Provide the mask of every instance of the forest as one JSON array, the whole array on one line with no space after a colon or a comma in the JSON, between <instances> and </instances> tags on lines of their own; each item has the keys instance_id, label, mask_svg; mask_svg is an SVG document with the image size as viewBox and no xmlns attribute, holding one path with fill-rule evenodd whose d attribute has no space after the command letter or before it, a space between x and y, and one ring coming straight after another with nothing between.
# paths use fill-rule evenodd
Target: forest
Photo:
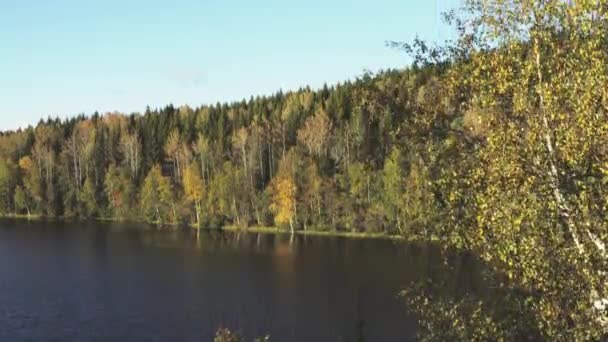
<instances>
[{"instance_id":1,"label":"forest","mask_svg":"<svg viewBox=\"0 0 608 342\"><path fill-rule=\"evenodd\" d=\"M6 215L33 215L47 217L141 220L165 226L192 225L205 228L272 226L291 232L309 230L379 233L440 242L444 245L473 252L490 267L499 287L507 293L501 306L488 307L472 298L450 304L422 290L407 296L408 304L424 318L420 324L429 339L476 340L601 340L608 331L607 258L606 252L608 209L608 4L604 1L571 1L551 0L499 1L468 0L461 13L445 15L458 31L457 39L436 47L417 40L411 44L390 43L414 56L414 64L404 69L363 74L354 81L315 89L305 88L223 104L156 108L133 114L110 113L40 121L37 125L0 136L0 212Z\"/></svg>"},{"instance_id":2,"label":"forest","mask_svg":"<svg viewBox=\"0 0 608 342\"><path fill-rule=\"evenodd\" d=\"M431 181L430 157L419 152L445 138L433 137L432 127L414 128L415 121L438 94L437 73L430 68L426 70L387 71L374 75L364 75L354 82L313 90L307 88L239 102L194 108L168 106L158 109L147 109L144 114L96 113L89 117L80 116L64 120L49 119L25 130L4 133L0 139L0 211L5 214L34 215L49 217L122 219L143 220L164 225L192 225L215 228L229 224L241 227L274 225L293 230L369 231L404 234L425 227L437 211ZM406 126L416 131L417 137L406 135Z\"/></svg>"}]
</instances>

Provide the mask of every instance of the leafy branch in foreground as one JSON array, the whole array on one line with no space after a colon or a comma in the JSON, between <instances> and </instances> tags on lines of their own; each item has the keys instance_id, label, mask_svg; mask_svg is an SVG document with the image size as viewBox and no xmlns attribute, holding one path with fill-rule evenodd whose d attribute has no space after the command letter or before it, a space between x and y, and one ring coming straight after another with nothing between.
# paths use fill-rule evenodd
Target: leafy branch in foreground
<instances>
[{"instance_id":1,"label":"leafy branch in foreground","mask_svg":"<svg viewBox=\"0 0 608 342\"><path fill-rule=\"evenodd\" d=\"M608 7L606 1L583 1L569 2L558 0L492 1L470 0L465 2L459 40L449 51L465 51L466 61L455 54L443 82L448 85L451 96L461 98L462 124L468 123L470 134L484 142L472 150L472 155L459 171L443 181L451 186L445 194L452 242L477 253L500 274L505 276L512 291L532 293L527 302L543 339L568 341L604 339L608 331L606 272L608 267L605 243L608 239L606 177L608 133L608 66L607 43ZM480 320L460 330L470 335L475 329L490 339L500 326L491 320L486 324ZM434 303L448 317L456 316L458 310ZM515 329L515 325L503 327Z\"/></svg>"}]
</instances>

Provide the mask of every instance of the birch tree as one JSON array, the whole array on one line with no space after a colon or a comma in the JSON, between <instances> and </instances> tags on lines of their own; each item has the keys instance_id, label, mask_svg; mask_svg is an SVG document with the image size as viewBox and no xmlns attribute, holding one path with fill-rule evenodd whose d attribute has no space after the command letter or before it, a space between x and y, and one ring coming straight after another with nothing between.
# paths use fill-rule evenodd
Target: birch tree
<instances>
[{"instance_id":1,"label":"birch tree","mask_svg":"<svg viewBox=\"0 0 608 342\"><path fill-rule=\"evenodd\" d=\"M457 44L447 48L447 61L451 66L446 78L454 98L466 98L459 106L464 113L475 111L475 131L468 133L468 139L482 137L475 151L477 164L452 175L459 178L459 185L446 194L454 227L459 233L458 243L480 253L481 257L509 280L508 285L523 294L522 306L533 312L544 337L549 340L593 340L605 338L608 329L606 311L608 300L606 246L608 239L607 191L605 187L608 161L608 116L608 56L606 46L608 31L608 5L604 1L521 0L467 0L463 15L455 21L460 34ZM427 65L441 65L435 57ZM436 57L435 50L420 49ZM462 221L464 211L471 221Z\"/></svg>"},{"instance_id":2,"label":"birch tree","mask_svg":"<svg viewBox=\"0 0 608 342\"><path fill-rule=\"evenodd\" d=\"M201 217L200 217L202 209L201 204L203 199L204 191L204 187L203 182L199 168L195 163L191 163L185 170L183 174L183 182L186 202L194 203L195 207L196 225L200 227L201 223Z\"/></svg>"}]
</instances>

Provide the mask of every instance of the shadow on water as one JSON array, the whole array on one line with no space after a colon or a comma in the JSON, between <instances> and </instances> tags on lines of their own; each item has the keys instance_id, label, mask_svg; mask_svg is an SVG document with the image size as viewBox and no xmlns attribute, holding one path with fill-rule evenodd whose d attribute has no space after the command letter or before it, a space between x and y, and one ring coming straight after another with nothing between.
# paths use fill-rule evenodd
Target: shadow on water
<instances>
[{"instance_id":1,"label":"shadow on water","mask_svg":"<svg viewBox=\"0 0 608 342\"><path fill-rule=\"evenodd\" d=\"M225 327L242 335L248 341L256 337L270 335L272 341L415 341L417 333L426 326L417 324L417 320L439 319L430 306L418 305L424 296L456 303L472 299L481 300L485 306L504 305L501 292L486 280L484 265L470 255L444 251L431 244L325 237L261 234L242 232L171 230L146 229L140 224L98 223L22 222L2 220L0 224L0 268L4 272L0 284L0 302L5 312L19 312L21 316L0 315L0 340L39 339L99 339L211 341L218 327ZM20 260L20 268L15 268L9 260ZM406 287L407 296L398 295Z\"/></svg>"},{"instance_id":2,"label":"shadow on water","mask_svg":"<svg viewBox=\"0 0 608 342\"><path fill-rule=\"evenodd\" d=\"M443 265L435 271L427 273L428 278L414 280L406 285L400 295L408 309L416 318L418 322L417 332L420 340L433 341L505 340L512 341L538 341L542 339L534 313L529 305L532 301L537 301L536 294L509 286L508 278L472 254L447 249L440 252L439 256L442 260L437 260L432 264Z\"/></svg>"}]
</instances>

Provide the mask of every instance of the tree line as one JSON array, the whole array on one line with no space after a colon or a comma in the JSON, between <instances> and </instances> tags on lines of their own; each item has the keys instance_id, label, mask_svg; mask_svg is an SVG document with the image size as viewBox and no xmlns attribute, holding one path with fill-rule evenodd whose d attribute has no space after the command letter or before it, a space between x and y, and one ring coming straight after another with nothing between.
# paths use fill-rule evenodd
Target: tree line
<instances>
[{"instance_id":1,"label":"tree line","mask_svg":"<svg viewBox=\"0 0 608 342\"><path fill-rule=\"evenodd\" d=\"M315 90L309 88L231 103L192 108L168 106L128 115L110 113L40 121L36 126L13 132L4 132L0 138L0 212L4 214L35 215L49 217L127 219L140 220L167 225L188 224L207 227L220 227L228 224L242 227L275 225L292 231L309 229L407 234L425 227L435 214L437 204L432 195L430 160L417 151L425 146L406 135L405 122L415 120L416 114L435 104L437 82L434 71L406 69L363 75L355 81Z\"/></svg>"}]
</instances>

